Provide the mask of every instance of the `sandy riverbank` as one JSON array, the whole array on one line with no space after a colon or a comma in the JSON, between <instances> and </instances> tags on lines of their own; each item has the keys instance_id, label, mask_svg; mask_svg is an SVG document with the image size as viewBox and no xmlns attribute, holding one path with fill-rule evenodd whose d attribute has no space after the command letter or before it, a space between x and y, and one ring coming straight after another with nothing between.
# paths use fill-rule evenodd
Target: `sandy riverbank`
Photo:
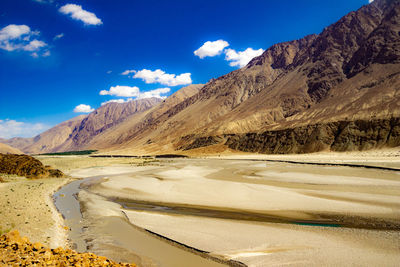
<instances>
[{"instance_id":1,"label":"sandy riverbank","mask_svg":"<svg viewBox=\"0 0 400 267\"><path fill-rule=\"evenodd\" d=\"M391 148L376 150L341 152L323 152L304 154L294 154L274 155L258 154L238 152L227 152L220 155L196 155L208 158L234 159L276 160L315 163L349 164L374 166L396 168L400 169L400 147L395 148Z\"/></svg>"},{"instance_id":2,"label":"sandy riverbank","mask_svg":"<svg viewBox=\"0 0 400 267\"><path fill-rule=\"evenodd\" d=\"M86 184L89 188L80 192L79 197L84 213L81 227L84 229L82 239L91 251L122 261L135 262L142 266L184 266L188 260L200 266L219 266L217 262L195 257L190 253L161 240L149 239L149 234L135 228L132 224L199 250L208 251L217 257L243 262L251 266L277 265L314 266L320 265L333 266L349 264L395 266L400 260L400 237L399 233L400 217L400 172L393 171L331 166L298 165L279 162L251 161L255 159L290 160L304 162L353 163L397 167L399 158L395 150L378 155L369 153L363 157L356 153L321 153L317 154L272 156L260 155L231 155L221 158L161 160L142 166L139 161L128 159L92 159L85 157L66 158L42 157L45 164L54 166L75 177L86 177L101 176L100 183ZM34 241L39 241L54 247L66 242L65 230L60 225L66 224L54 209L50 195L60 186L69 181L65 179L50 179L32 180L9 178L9 183L0 184L0 204L4 203L7 208L0 211L13 219L0 219L0 224L3 230L15 227ZM308 221L343 227L328 227L293 223ZM129 208L124 208L110 200L133 204Z\"/></svg>"},{"instance_id":3,"label":"sandy riverbank","mask_svg":"<svg viewBox=\"0 0 400 267\"><path fill-rule=\"evenodd\" d=\"M231 159L203 159L178 160L161 162L159 166L136 168L129 174L114 175L90 187L89 194L80 194L80 200L92 203L88 210L104 211L108 207L97 201L93 201L95 194L127 204L131 208L124 211L132 223L161 235L201 250L209 251L216 255L243 262L251 266L278 265L293 264L297 266L335 266L347 264L354 265L376 265L395 266L400 260L399 242L400 208L400 172L344 167L304 165ZM313 223L321 221L336 227L325 227ZM293 224L297 221L305 222L309 221L311 225L301 224ZM273 218L286 219L284 224ZM253 221L255 214L263 219ZM229 216L225 218L227 211Z\"/></svg>"},{"instance_id":4,"label":"sandy riverbank","mask_svg":"<svg viewBox=\"0 0 400 267\"><path fill-rule=\"evenodd\" d=\"M6 183L0 183L0 206L2 207L0 211L0 226L3 231L8 231L14 229L18 229L22 236L28 236L32 242L40 242L53 248L60 246L64 247L67 243L67 233L64 227L63 219L56 209L53 202L52 197L53 193L73 179L63 178L29 179L21 177L5 176Z\"/></svg>"},{"instance_id":5,"label":"sandy riverbank","mask_svg":"<svg viewBox=\"0 0 400 267\"><path fill-rule=\"evenodd\" d=\"M65 247L67 244L67 232L64 228L64 222L62 217L56 209L54 205L52 196L56 191L64 185L74 180L70 178L27 179L27 178L10 175L0 175L6 181L0 184L0 231L5 232L16 228L24 236L28 236L32 242L39 242L52 247L60 246ZM67 174L81 170L85 173L86 168L100 168L106 166L123 164L127 166L133 162L141 162L141 161L129 159L109 159L105 161L104 159L91 158L84 156L38 156L37 158L45 165L49 165L62 171ZM72 177L80 177L80 176L69 175Z\"/></svg>"}]
</instances>

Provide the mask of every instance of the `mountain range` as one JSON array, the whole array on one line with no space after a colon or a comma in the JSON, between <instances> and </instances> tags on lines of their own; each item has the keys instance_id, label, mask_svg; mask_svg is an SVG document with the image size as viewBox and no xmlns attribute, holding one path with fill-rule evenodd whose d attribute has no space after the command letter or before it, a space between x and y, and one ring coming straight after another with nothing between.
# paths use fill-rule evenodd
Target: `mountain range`
<instances>
[{"instance_id":1,"label":"mountain range","mask_svg":"<svg viewBox=\"0 0 400 267\"><path fill-rule=\"evenodd\" d=\"M14 138L0 141L28 153L56 152L73 150L96 149L106 153L145 154L170 153L190 153L203 152L216 153L229 149L242 151L266 153L301 153L327 150L342 151L371 149L400 146L400 0L376 0L370 4L348 14L316 35L308 35L301 39L273 45L260 56L253 59L244 67L201 85L189 85L163 100L156 98L134 100L126 103L107 103L86 116L79 116L56 126L33 138Z\"/></svg>"}]
</instances>

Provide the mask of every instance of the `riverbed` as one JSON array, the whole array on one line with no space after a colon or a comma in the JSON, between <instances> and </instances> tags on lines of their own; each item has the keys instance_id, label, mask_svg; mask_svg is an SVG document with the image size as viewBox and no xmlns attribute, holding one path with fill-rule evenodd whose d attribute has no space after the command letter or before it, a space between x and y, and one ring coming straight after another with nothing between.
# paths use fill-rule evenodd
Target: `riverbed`
<instances>
[{"instance_id":1,"label":"riverbed","mask_svg":"<svg viewBox=\"0 0 400 267\"><path fill-rule=\"evenodd\" d=\"M301 165L281 162L270 162L235 159L175 159L155 162L146 166L93 168L79 170L71 174L85 178L66 186L55 195L56 205L65 218L67 224L71 229L69 237L76 249L83 251L88 250L118 261L134 261L142 266L219 266L223 264L256 266L293 265L300 266L375 265L396 266L400 259L400 175L397 171L336 166Z\"/></svg>"}]
</instances>

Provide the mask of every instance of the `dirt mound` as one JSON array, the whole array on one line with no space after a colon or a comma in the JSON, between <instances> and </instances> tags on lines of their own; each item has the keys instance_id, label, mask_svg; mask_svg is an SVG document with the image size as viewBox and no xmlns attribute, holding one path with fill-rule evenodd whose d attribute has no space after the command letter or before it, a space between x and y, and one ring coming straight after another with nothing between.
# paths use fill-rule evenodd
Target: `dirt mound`
<instances>
[{"instance_id":1,"label":"dirt mound","mask_svg":"<svg viewBox=\"0 0 400 267\"><path fill-rule=\"evenodd\" d=\"M0 265L8 266L12 265L25 266L31 265L40 266L137 266L134 264L117 263L105 258L107 257L97 256L92 253L78 253L72 250L63 248L51 249L45 247L39 243L31 244L25 236L22 239L18 231L13 231L0 237Z\"/></svg>"},{"instance_id":2,"label":"dirt mound","mask_svg":"<svg viewBox=\"0 0 400 267\"><path fill-rule=\"evenodd\" d=\"M27 155L5 154L0 154L0 173L11 174L22 176L29 178L35 178L58 177L63 177L64 175L60 170L52 169L48 166L44 166L40 161L32 157Z\"/></svg>"}]
</instances>

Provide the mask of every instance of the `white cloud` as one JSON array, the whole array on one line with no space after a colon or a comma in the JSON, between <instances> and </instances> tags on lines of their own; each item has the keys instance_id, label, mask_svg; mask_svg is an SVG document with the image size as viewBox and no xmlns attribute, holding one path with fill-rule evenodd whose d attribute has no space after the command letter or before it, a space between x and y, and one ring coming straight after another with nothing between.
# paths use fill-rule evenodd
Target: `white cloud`
<instances>
[{"instance_id":1,"label":"white cloud","mask_svg":"<svg viewBox=\"0 0 400 267\"><path fill-rule=\"evenodd\" d=\"M123 97L130 97L130 99L135 98L139 99L155 97L160 98L165 98L165 96L161 96L170 92L170 88L160 88L152 90L141 92L139 88L135 86L132 87L128 86L121 86L117 85L119 86L113 86L112 88L111 86L109 90L102 90L100 91L100 95L109 95ZM117 99L116 100L112 100L105 102L102 103L102 105L105 103L114 102L121 103L126 102L129 100Z\"/></svg>"},{"instance_id":2,"label":"white cloud","mask_svg":"<svg viewBox=\"0 0 400 267\"><path fill-rule=\"evenodd\" d=\"M63 38L64 37L64 33L61 33L59 34L55 36L54 36L53 40L57 40Z\"/></svg>"},{"instance_id":3,"label":"white cloud","mask_svg":"<svg viewBox=\"0 0 400 267\"><path fill-rule=\"evenodd\" d=\"M137 71L133 70L126 70L120 74L123 75L128 75L132 73L135 73Z\"/></svg>"},{"instance_id":4,"label":"white cloud","mask_svg":"<svg viewBox=\"0 0 400 267\"><path fill-rule=\"evenodd\" d=\"M170 88L160 88L152 90L149 91L141 92L137 98L140 99L149 98L156 97L154 98L159 98L163 99L167 97L166 96L162 96L160 95L166 94L170 92Z\"/></svg>"},{"instance_id":5,"label":"white cloud","mask_svg":"<svg viewBox=\"0 0 400 267\"><path fill-rule=\"evenodd\" d=\"M261 49L255 50L251 48L247 48L246 50L237 52L233 49L226 49L225 52L225 60L230 61L230 66L236 66L243 67L248 64L250 60L257 56L261 55L264 51L265 50Z\"/></svg>"},{"instance_id":6,"label":"white cloud","mask_svg":"<svg viewBox=\"0 0 400 267\"><path fill-rule=\"evenodd\" d=\"M195 51L194 52L195 55L202 59L206 57L213 57L218 55L221 54L224 49L225 48L229 46L229 43L223 40L218 40L216 41L208 41L203 44L200 48Z\"/></svg>"},{"instance_id":7,"label":"white cloud","mask_svg":"<svg viewBox=\"0 0 400 267\"><path fill-rule=\"evenodd\" d=\"M50 128L50 126L42 123L30 123L20 122L13 120L5 119L7 120L0 120L0 137L2 138L6 138L6 139L14 137L32 137L37 135Z\"/></svg>"},{"instance_id":8,"label":"white cloud","mask_svg":"<svg viewBox=\"0 0 400 267\"><path fill-rule=\"evenodd\" d=\"M70 15L73 19L82 21L86 25L101 25L102 23L101 19L100 19L93 13L82 9L82 6L74 4L66 4L59 9L60 12L67 15Z\"/></svg>"},{"instance_id":9,"label":"white cloud","mask_svg":"<svg viewBox=\"0 0 400 267\"><path fill-rule=\"evenodd\" d=\"M32 31L29 26L25 25L20 25L10 24L0 30L0 49L2 49L10 52L13 51L29 51L33 57L39 57L40 52L43 52L43 49L48 46L45 42L32 37L39 35L41 33L38 31ZM45 54L48 50L44 51Z\"/></svg>"},{"instance_id":10,"label":"white cloud","mask_svg":"<svg viewBox=\"0 0 400 267\"><path fill-rule=\"evenodd\" d=\"M120 85L111 87L110 88L107 92L107 90L102 90L100 91L100 95L112 95L122 97L135 97L139 96L139 88L135 86L132 87L128 86L118 86Z\"/></svg>"},{"instance_id":11,"label":"white cloud","mask_svg":"<svg viewBox=\"0 0 400 267\"><path fill-rule=\"evenodd\" d=\"M25 25L19 25L11 24L7 26L0 30L0 41L4 41L8 40L17 39L24 35L26 35L30 33L31 31L29 26Z\"/></svg>"},{"instance_id":12,"label":"white cloud","mask_svg":"<svg viewBox=\"0 0 400 267\"><path fill-rule=\"evenodd\" d=\"M112 73L112 70L110 70L105 73L110 74Z\"/></svg>"},{"instance_id":13,"label":"white cloud","mask_svg":"<svg viewBox=\"0 0 400 267\"><path fill-rule=\"evenodd\" d=\"M35 40L30 41L28 44L23 47L23 50L28 51L36 51L43 47L47 46L47 44L45 42L37 40L38 39L33 39Z\"/></svg>"},{"instance_id":14,"label":"white cloud","mask_svg":"<svg viewBox=\"0 0 400 267\"><path fill-rule=\"evenodd\" d=\"M133 75L133 78L139 78L149 84L156 83L157 83L168 86L174 86L191 84L192 82L191 77L191 73L185 73L178 75L172 74L168 74L163 71L159 69L153 71L145 69L138 71L135 72L135 75Z\"/></svg>"},{"instance_id":15,"label":"white cloud","mask_svg":"<svg viewBox=\"0 0 400 267\"><path fill-rule=\"evenodd\" d=\"M81 104L77 106L76 106L73 111L76 113L89 113L94 111L94 108L90 108L92 107L89 105Z\"/></svg>"},{"instance_id":16,"label":"white cloud","mask_svg":"<svg viewBox=\"0 0 400 267\"><path fill-rule=\"evenodd\" d=\"M369 3L371 3L375 0L369 0Z\"/></svg>"}]
</instances>

